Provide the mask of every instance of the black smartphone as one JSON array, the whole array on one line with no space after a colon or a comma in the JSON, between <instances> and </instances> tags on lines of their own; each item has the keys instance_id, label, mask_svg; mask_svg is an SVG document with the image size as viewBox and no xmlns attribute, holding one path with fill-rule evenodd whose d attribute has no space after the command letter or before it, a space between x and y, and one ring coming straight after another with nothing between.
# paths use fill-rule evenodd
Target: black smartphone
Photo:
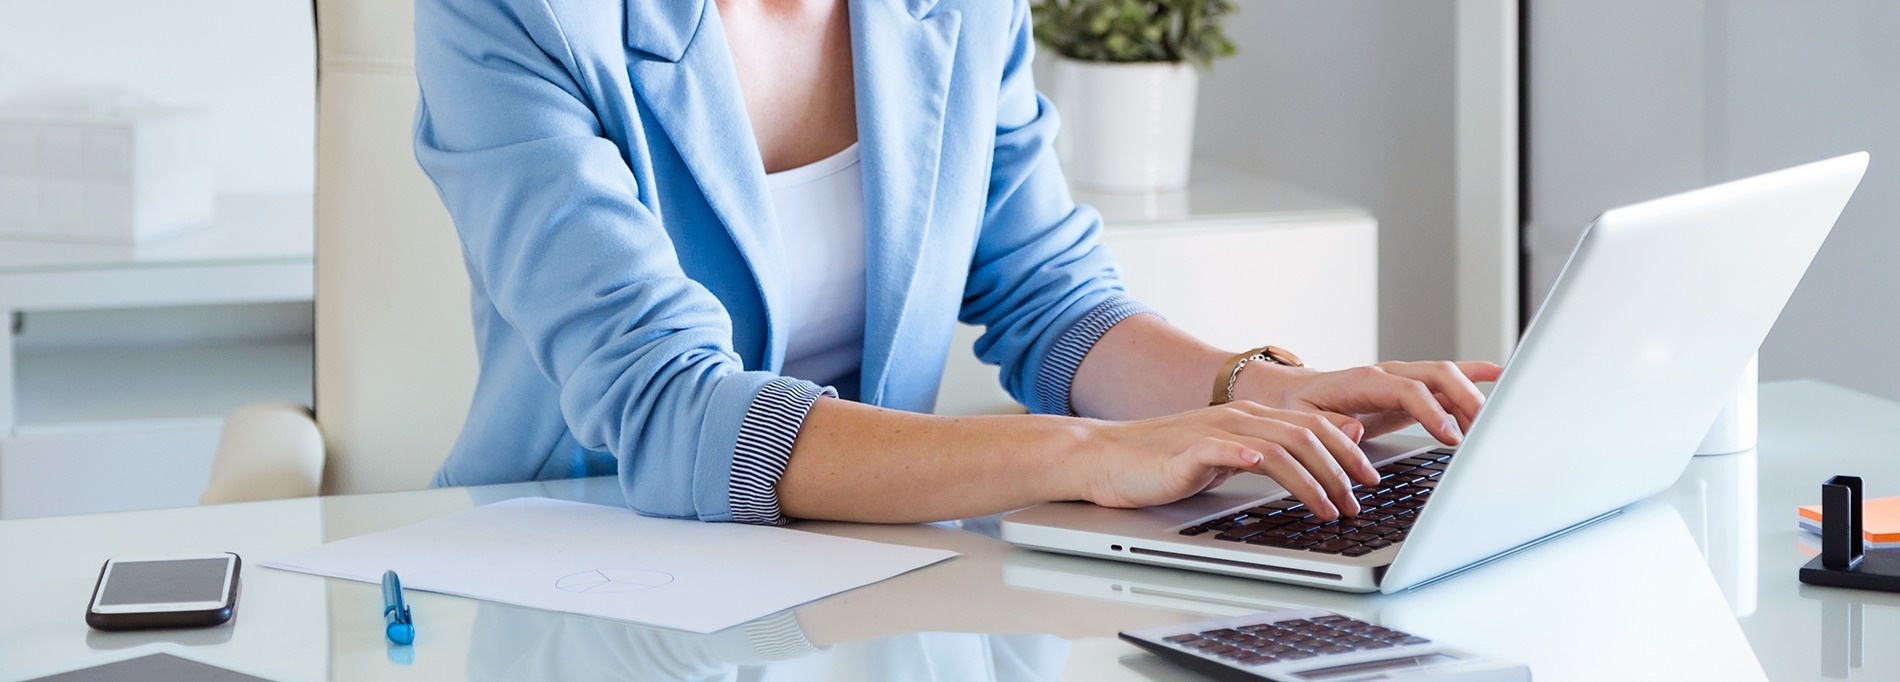
<instances>
[{"instance_id":1,"label":"black smartphone","mask_svg":"<svg viewBox=\"0 0 1900 682\"><path fill-rule=\"evenodd\" d=\"M210 627L228 622L234 613L241 561L235 553L203 555L154 556L109 559L103 566L86 615L87 625L100 630L125 630Z\"/></svg>"}]
</instances>

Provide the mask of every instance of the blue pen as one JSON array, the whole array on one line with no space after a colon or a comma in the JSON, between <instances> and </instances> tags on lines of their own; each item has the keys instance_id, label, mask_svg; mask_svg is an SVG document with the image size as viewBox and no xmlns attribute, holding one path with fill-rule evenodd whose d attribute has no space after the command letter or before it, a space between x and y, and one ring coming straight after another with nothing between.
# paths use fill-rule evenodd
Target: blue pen
<instances>
[{"instance_id":1,"label":"blue pen","mask_svg":"<svg viewBox=\"0 0 1900 682\"><path fill-rule=\"evenodd\" d=\"M383 599L385 603L384 615L386 620L386 635L389 640L397 644L406 645L413 643L415 636L415 631L410 610L403 602L400 583L394 570L385 572L382 581Z\"/></svg>"}]
</instances>

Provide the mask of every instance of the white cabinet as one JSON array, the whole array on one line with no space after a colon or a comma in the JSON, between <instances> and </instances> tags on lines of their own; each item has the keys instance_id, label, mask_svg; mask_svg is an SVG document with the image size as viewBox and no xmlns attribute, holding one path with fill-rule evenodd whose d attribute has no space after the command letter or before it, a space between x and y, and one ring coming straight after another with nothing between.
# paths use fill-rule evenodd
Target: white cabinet
<instances>
[{"instance_id":1,"label":"white cabinet","mask_svg":"<svg viewBox=\"0 0 1900 682\"><path fill-rule=\"evenodd\" d=\"M1205 164L1197 166L1187 191L1158 195L1102 195L1077 192L1076 199L1102 210L1106 225L1104 242L1120 260L1129 294L1163 314L1175 325L1211 343L1237 352L1269 343L1292 349L1313 367L1348 367L1377 361L1377 223L1367 211L1294 186L1227 167ZM941 414L990 414L1022 411L998 385L996 368L978 363L971 349L979 329L965 325L958 330L936 408Z\"/></svg>"},{"instance_id":2,"label":"white cabinet","mask_svg":"<svg viewBox=\"0 0 1900 682\"><path fill-rule=\"evenodd\" d=\"M257 308L312 301L311 196L307 193L223 196L215 223L201 230L136 247L0 240L0 317L26 313L29 327L42 317L83 316L82 330L60 344L32 345L9 333L0 345L0 519L194 504L206 481L224 413L258 400L310 403L312 367L307 322L301 334L216 334L190 316L159 332L149 324L169 310L205 310L205 306Z\"/></svg>"}]
</instances>

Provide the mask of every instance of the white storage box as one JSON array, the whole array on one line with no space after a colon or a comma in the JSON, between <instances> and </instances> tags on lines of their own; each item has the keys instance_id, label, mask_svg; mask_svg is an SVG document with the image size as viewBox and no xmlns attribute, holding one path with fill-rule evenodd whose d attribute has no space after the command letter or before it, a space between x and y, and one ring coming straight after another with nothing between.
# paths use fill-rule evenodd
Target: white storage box
<instances>
[{"instance_id":1,"label":"white storage box","mask_svg":"<svg viewBox=\"0 0 1900 682\"><path fill-rule=\"evenodd\" d=\"M37 109L16 107L0 109L0 237L133 244L207 224L214 214L213 173L204 147L203 114L197 110L161 108Z\"/></svg>"}]
</instances>

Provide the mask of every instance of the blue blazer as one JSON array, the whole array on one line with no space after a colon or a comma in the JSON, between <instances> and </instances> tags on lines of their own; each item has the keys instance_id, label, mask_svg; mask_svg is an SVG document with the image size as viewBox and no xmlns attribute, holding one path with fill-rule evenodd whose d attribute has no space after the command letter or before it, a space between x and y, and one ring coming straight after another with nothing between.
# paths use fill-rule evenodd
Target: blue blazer
<instances>
[{"instance_id":1,"label":"blue blazer","mask_svg":"<svg viewBox=\"0 0 1900 682\"><path fill-rule=\"evenodd\" d=\"M781 367L787 343L778 314L787 284L806 266L784 260L757 150L714 3L701 0L417 0L416 65L421 94L414 150L455 220L470 277L481 374L464 431L437 477L437 484L461 485L618 473L631 507L655 515L731 521L734 453L747 412ZM1087 346L1128 309L1114 261L1098 243L1099 214L1072 201L1051 149L1058 118L1033 86L1031 25L1025 3L990 0L852 0L849 7L867 224L867 321L860 383L844 391L867 403L914 411L931 411L957 319L987 328L976 348L1015 398L1039 412L1067 413L1068 383Z\"/></svg>"}]
</instances>

